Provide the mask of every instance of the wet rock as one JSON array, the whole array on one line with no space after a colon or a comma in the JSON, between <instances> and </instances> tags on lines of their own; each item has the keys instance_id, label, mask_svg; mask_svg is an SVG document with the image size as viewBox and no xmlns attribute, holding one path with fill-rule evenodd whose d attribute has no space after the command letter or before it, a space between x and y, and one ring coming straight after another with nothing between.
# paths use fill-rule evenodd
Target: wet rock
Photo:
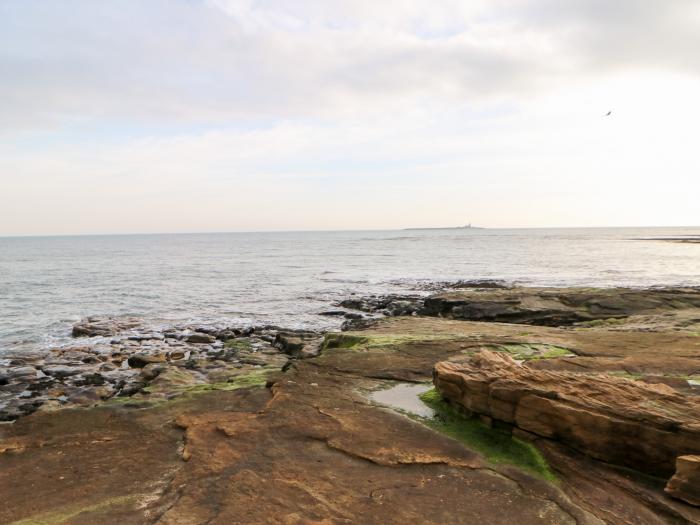
<instances>
[{"instance_id":1,"label":"wet rock","mask_svg":"<svg viewBox=\"0 0 700 525\"><path fill-rule=\"evenodd\" d=\"M147 385L145 382L131 382L133 383L128 383L122 386L118 394L119 397L130 397L142 391Z\"/></svg>"},{"instance_id":2,"label":"wet rock","mask_svg":"<svg viewBox=\"0 0 700 525\"><path fill-rule=\"evenodd\" d=\"M525 324L547 326L565 326L596 321L620 319L633 315L648 314L684 309L691 310L700 307L700 289L593 289L576 288L568 289L546 288L513 288L495 289L469 289L438 294L425 299L424 306L417 312L421 315L445 317L464 320Z\"/></svg>"},{"instance_id":3,"label":"wet rock","mask_svg":"<svg viewBox=\"0 0 700 525\"><path fill-rule=\"evenodd\" d=\"M166 356L162 354L151 355L151 354L138 353L131 356L127 359L128 365L132 368L142 368L149 364L154 363L162 363L166 361Z\"/></svg>"},{"instance_id":4,"label":"wet rock","mask_svg":"<svg viewBox=\"0 0 700 525\"><path fill-rule=\"evenodd\" d=\"M201 333L194 333L185 337L185 341L189 343L198 344L210 344L216 341L215 337L209 334Z\"/></svg>"},{"instance_id":5,"label":"wet rock","mask_svg":"<svg viewBox=\"0 0 700 525\"><path fill-rule=\"evenodd\" d=\"M99 386L103 385L106 381L103 375L99 373L91 373L81 376L83 377L74 383L79 386Z\"/></svg>"},{"instance_id":6,"label":"wet rock","mask_svg":"<svg viewBox=\"0 0 700 525\"><path fill-rule=\"evenodd\" d=\"M61 379L79 374L82 371L78 368L64 365L55 365L51 366L47 366L42 369L44 373L50 376Z\"/></svg>"},{"instance_id":7,"label":"wet rock","mask_svg":"<svg viewBox=\"0 0 700 525\"><path fill-rule=\"evenodd\" d=\"M305 358L317 356L320 352L323 339L318 333L297 331L298 332L280 332L276 335L274 346L278 348L287 355L297 358Z\"/></svg>"},{"instance_id":8,"label":"wet rock","mask_svg":"<svg viewBox=\"0 0 700 525\"><path fill-rule=\"evenodd\" d=\"M187 354L185 351L177 350L168 353L167 356L168 360L176 360L174 361L185 359Z\"/></svg>"},{"instance_id":9,"label":"wet rock","mask_svg":"<svg viewBox=\"0 0 700 525\"><path fill-rule=\"evenodd\" d=\"M144 379L149 381L155 379L156 377L167 369L167 365L155 363L152 363L147 365L142 368L141 375Z\"/></svg>"},{"instance_id":10,"label":"wet rock","mask_svg":"<svg viewBox=\"0 0 700 525\"><path fill-rule=\"evenodd\" d=\"M700 506L700 455L688 455L678 457L676 463L676 471L665 487L665 492L673 497L684 501L692 505Z\"/></svg>"},{"instance_id":11,"label":"wet rock","mask_svg":"<svg viewBox=\"0 0 700 525\"><path fill-rule=\"evenodd\" d=\"M92 316L82 320L74 325L72 331L73 337L89 337L100 336L107 337L116 335L121 332L138 328L143 324L140 319L128 317L124 318L112 317L96 317Z\"/></svg>"},{"instance_id":12,"label":"wet rock","mask_svg":"<svg viewBox=\"0 0 700 525\"><path fill-rule=\"evenodd\" d=\"M17 380L26 378L37 377L38 370L36 368L29 366L21 366L16 368L12 368L4 372L5 377L9 380Z\"/></svg>"},{"instance_id":13,"label":"wet rock","mask_svg":"<svg viewBox=\"0 0 700 525\"><path fill-rule=\"evenodd\" d=\"M328 311L319 312L318 316L319 315L324 316L329 316L333 317L334 316L338 317L343 316L347 314L347 312L343 310L330 310Z\"/></svg>"},{"instance_id":14,"label":"wet rock","mask_svg":"<svg viewBox=\"0 0 700 525\"><path fill-rule=\"evenodd\" d=\"M422 301L416 300L391 300L383 310L384 315L395 316L411 315L418 311L422 305Z\"/></svg>"},{"instance_id":15,"label":"wet rock","mask_svg":"<svg viewBox=\"0 0 700 525\"><path fill-rule=\"evenodd\" d=\"M652 385L605 375L594 375L538 370L519 365L505 353L483 350L464 360L439 362L434 368L434 384L443 397L469 414L482 415L533 434L561 442L594 458L655 475L666 476L673 472L677 455L686 454L700 454L700 400L677 393L665 385Z\"/></svg>"}]
</instances>

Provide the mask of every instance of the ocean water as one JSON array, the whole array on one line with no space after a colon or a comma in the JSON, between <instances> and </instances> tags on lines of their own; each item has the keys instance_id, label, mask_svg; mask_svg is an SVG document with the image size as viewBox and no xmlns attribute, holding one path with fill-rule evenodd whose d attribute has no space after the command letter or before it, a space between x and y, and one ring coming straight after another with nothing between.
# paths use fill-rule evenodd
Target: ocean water
<instances>
[{"instance_id":1,"label":"ocean water","mask_svg":"<svg viewBox=\"0 0 700 525\"><path fill-rule=\"evenodd\" d=\"M340 321L317 315L337 300L352 294L412 291L420 281L470 279L499 279L529 285L556 286L564 285L611 286L700 285L700 244L686 244L637 239L652 237L700 235L700 228L628 229L463 229L390 231L247 233L0 238L0 353L67 342L72 324L85 315L136 315L156 325L189 322L240 324L269 323L290 327L332 328Z\"/></svg>"}]
</instances>

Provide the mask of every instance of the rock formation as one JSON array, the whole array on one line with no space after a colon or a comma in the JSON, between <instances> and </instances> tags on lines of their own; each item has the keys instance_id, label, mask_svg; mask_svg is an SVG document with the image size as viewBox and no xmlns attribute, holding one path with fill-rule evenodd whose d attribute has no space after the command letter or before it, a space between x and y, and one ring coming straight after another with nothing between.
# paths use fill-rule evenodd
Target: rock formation
<instances>
[{"instance_id":1,"label":"rock formation","mask_svg":"<svg viewBox=\"0 0 700 525\"><path fill-rule=\"evenodd\" d=\"M693 505L700 506L700 455L679 456L676 463L676 472L666 486L665 491L670 495Z\"/></svg>"},{"instance_id":2,"label":"rock formation","mask_svg":"<svg viewBox=\"0 0 700 525\"><path fill-rule=\"evenodd\" d=\"M518 365L508 354L484 350L466 359L438 363L434 370L434 383L444 398L469 414L486 416L536 436L556 440L599 460L636 469L653 475L668 476L673 473L677 456L700 453L700 400L693 396L685 396L664 385L646 383L605 375L592 375L534 369Z\"/></svg>"}]
</instances>

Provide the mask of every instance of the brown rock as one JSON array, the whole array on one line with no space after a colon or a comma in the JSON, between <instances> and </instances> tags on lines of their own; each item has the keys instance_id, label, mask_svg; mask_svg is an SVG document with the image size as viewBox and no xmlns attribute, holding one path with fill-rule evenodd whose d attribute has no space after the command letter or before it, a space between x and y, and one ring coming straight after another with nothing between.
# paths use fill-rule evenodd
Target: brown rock
<instances>
[{"instance_id":1,"label":"brown rock","mask_svg":"<svg viewBox=\"0 0 700 525\"><path fill-rule=\"evenodd\" d=\"M517 365L507 354L483 350L467 360L437 363L433 381L443 397L469 414L489 417L513 425L526 432L559 441L597 459L657 475L669 475L673 472L676 457L685 454L700 454L700 400L682 395L664 385L653 385L605 375L590 375L534 369Z\"/></svg>"},{"instance_id":2,"label":"brown rock","mask_svg":"<svg viewBox=\"0 0 700 525\"><path fill-rule=\"evenodd\" d=\"M665 492L671 496L696 506L700 506L700 455L690 455L678 457L676 463L676 472L665 487Z\"/></svg>"},{"instance_id":3,"label":"brown rock","mask_svg":"<svg viewBox=\"0 0 700 525\"><path fill-rule=\"evenodd\" d=\"M128 363L130 367L135 368L142 368L149 364L154 363L162 363L166 361L166 356L163 354L156 354L152 355L139 353L141 354L134 354L128 358Z\"/></svg>"},{"instance_id":4,"label":"brown rock","mask_svg":"<svg viewBox=\"0 0 700 525\"><path fill-rule=\"evenodd\" d=\"M189 334L185 339L187 342L197 344L208 344L212 343L216 340L214 336L208 334L198 333Z\"/></svg>"},{"instance_id":5,"label":"brown rock","mask_svg":"<svg viewBox=\"0 0 700 525\"><path fill-rule=\"evenodd\" d=\"M75 324L72 330L73 337L113 336L119 333L125 331L140 327L142 323L140 319L128 317L124 318L108 317L88 317Z\"/></svg>"}]
</instances>

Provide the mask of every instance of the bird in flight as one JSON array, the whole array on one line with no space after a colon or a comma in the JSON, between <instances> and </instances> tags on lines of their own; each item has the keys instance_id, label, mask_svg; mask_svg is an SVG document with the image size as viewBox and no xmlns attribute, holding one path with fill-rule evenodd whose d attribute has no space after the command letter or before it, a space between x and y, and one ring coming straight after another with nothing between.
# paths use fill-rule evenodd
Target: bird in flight
<instances>
[{"instance_id":1,"label":"bird in flight","mask_svg":"<svg viewBox=\"0 0 700 525\"><path fill-rule=\"evenodd\" d=\"M606 117L611 115L612 111L611 110L607 112L604 116L606 116Z\"/></svg>"}]
</instances>

